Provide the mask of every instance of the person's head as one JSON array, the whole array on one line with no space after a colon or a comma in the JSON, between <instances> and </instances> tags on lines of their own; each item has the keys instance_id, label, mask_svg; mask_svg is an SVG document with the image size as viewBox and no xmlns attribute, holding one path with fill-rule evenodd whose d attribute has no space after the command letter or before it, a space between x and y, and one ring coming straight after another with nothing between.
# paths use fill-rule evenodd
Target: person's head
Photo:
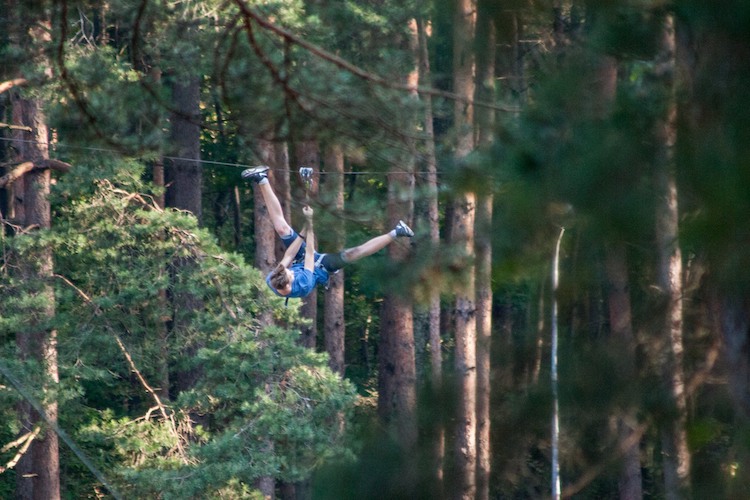
<instances>
[{"instance_id":1,"label":"person's head","mask_svg":"<svg viewBox=\"0 0 750 500\"><path fill-rule=\"evenodd\" d=\"M291 293L291 288L293 277L292 271L286 268L283 264L279 264L271 273L269 281L272 287L281 295L285 296Z\"/></svg>"}]
</instances>

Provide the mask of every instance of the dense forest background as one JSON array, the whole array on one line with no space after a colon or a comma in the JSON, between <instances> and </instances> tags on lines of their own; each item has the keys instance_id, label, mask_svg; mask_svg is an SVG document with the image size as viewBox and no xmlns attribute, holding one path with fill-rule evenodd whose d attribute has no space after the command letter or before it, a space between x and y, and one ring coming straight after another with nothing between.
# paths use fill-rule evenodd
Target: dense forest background
<instances>
[{"instance_id":1,"label":"dense forest background","mask_svg":"<svg viewBox=\"0 0 750 500\"><path fill-rule=\"evenodd\" d=\"M461 498L465 499L608 498L748 498L750 480L750 4L739 0L364 0L42 1L2 0L0 28L0 498ZM346 267L309 298L286 302L268 291L263 278L283 253L259 193L239 172L252 165L266 165L291 224L300 229L302 204L313 205L318 246L323 252L353 246L406 220L417 235ZM305 191L298 167L315 167L312 189Z\"/></svg>"}]
</instances>

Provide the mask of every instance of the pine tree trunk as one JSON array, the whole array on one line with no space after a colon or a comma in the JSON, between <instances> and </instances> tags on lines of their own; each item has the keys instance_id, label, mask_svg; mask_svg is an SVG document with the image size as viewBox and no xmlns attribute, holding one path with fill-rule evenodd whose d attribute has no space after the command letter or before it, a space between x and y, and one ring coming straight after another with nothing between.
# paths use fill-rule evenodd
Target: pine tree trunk
<instances>
[{"instance_id":1,"label":"pine tree trunk","mask_svg":"<svg viewBox=\"0 0 750 500\"><path fill-rule=\"evenodd\" d=\"M485 500L489 498L491 463L490 428L491 414L491 351L492 319L492 236L493 196L491 191L478 195L476 221L476 268L477 346L477 499ZM476 54L477 67L476 88L476 99L481 102L495 102L495 74L496 38L494 22L486 0L478 0L476 47L482 47ZM480 147L491 145L494 134L495 115L491 107L481 107L476 110L479 142Z\"/></svg>"},{"instance_id":2,"label":"pine tree trunk","mask_svg":"<svg viewBox=\"0 0 750 500\"><path fill-rule=\"evenodd\" d=\"M620 347L620 351L627 357L626 366L631 376L635 378L635 346L636 340L633 334L628 279L627 253L624 242L618 241L609 244L606 249L606 272L609 288L607 295L609 310L609 319L613 342ZM642 499L642 483L639 440L636 435L637 416L635 408L625 408L621 414L612 416L623 456L622 467L620 471L619 486L620 497L624 499ZM603 57L600 63L597 79L600 95L600 111L603 118L610 114L616 97L618 64L616 60L610 57Z\"/></svg>"},{"instance_id":3,"label":"pine tree trunk","mask_svg":"<svg viewBox=\"0 0 750 500\"><path fill-rule=\"evenodd\" d=\"M196 76L186 77L182 75L173 74L168 82L170 88L173 111L170 117L169 158L165 158L165 203L167 207L183 210L192 213L200 223L202 211L202 166L200 162L200 79ZM188 326L190 312L202 309L202 300L180 286L173 286L173 291L169 297L173 312L170 326L170 336L175 339L180 358L189 359L194 357L203 340L183 338L190 330ZM182 369L171 377L175 389L178 393L192 388L202 375L202 371L198 366L187 369ZM177 285L181 275L180 268L197 264L185 259L174 261L171 279Z\"/></svg>"},{"instance_id":4,"label":"pine tree trunk","mask_svg":"<svg viewBox=\"0 0 750 500\"><path fill-rule=\"evenodd\" d=\"M612 332L613 341L619 347L618 352L627 358L624 364L630 377L636 377L635 362L635 339L633 333L626 249L624 243L616 243L609 246L606 251L606 271L609 288L607 295L610 327ZM635 437L637 421L636 409L626 408L622 414L614 417L621 449L623 453L623 462L618 485L621 499L638 499L643 498L639 440Z\"/></svg>"},{"instance_id":5,"label":"pine tree trunk","mask_svg":"<svg viewBox=\"0 0 750 500\"><path fill-rule=\"evenodd\" d=\"M665 378L670 389L677 416L670 426L663 430L665 491L668 499L684 498L690 487L690 466L691 458L687 440L687 400L683 362L682 259L678 238L679 215L673 153L676 130L676 105L673 97L667 103L665 115L658 124L656 133L662 152L656 166L655 186L658 197L656 220L656 236L659 256L657 284L664 297L664 331L667 335L669 352L663 365ZM661 51L656 67L657 76L670 96L674 95L675 59L675 36L672 16L667 16L663 29Z\"/></svg>"},{"instance_id":6,"label":"pine tree trunk","mask_svg":"<svg viewBox=\"0 0 750 500\"><path fill-rule=\"evenodd\" d=\"M455 369L458 382L458 410L455 436L456 498L473 499L476 495L476 343L475 267L471 260L474 250L474 232L476 212L476 197L473 192L457 193L453 206L451 244L465 255L464 287L456 293L455 311ZM457 139L455 158L458 165L474 149L473 132L473 107L470 103L474 96L474 61L473 50L476 4L471 0L455 0L453 55L453 81L454 93L464 99L454 101L454 126Z\"/></svg>"},{"instance_id":7,"label":"pine tree trunk","mask_svg":"<svg viewBox=\"0 0 750 500\"><path fill-rule=\"evenodd\" d=\"M412 450L416 443L417 436L416 419L416 376L413 305L409 296L395 289L388 289L384 297L379 354L379 386L378 411L381 418L397 435L399 443L404 450ZM410 154L404 156L388 172L388 202L387 211L389 227L394 227L400 218L412 225L414 189L414 143L410 140L407 144ZM415 89L419 80L418 43L416 21L411 22L411 36L408 41L413 59L412 71L406 76L406 84ZM400 239L387 247L387 252L391 261L395 263L403 263L410 252L409 244ZM405 127L409 132L405 135L413 137L416 116L406 116ZM403 474L411 474L415 469L410 469Z\"/></svg>"},{"instance_id":8,"label":"pine tree trunk","mask_svg":"<svg viewBox=\"0 0 750 500\"><path fill-rule=\"evenodd\" d=\"M53 425L57 425L58 411L57 402L52 395L59 381L57 359L57 343L56 332L41 325L55 314L55 295L50 283L53 273L53 260L51 250L44 249L24 255L20 270L22 279L27 283L38 283L36 295L42 304L28 314L32 319L28 331L16 334L20 356L38 362L43 369L43 385L40 391L47 396L41 403L47 420ZM43 431L17 466L17 497L33 499L60 499L60 491L58 436L39 414L32 410L29 404L21 404L20 420L23 426L22 433L29 432L37 425L41 425ZM47 123L39 102L15 96L13 103L14 123L32 128L32 132L23 132L16 147L22 160L36 162L49 159ZM50 170L40 168L24 175L23 194L16 192L16 203L23 206L23 224L25 228L49 229L51 217L49 200L50 182Z\"/></svg>"},{"instance_id":9,"label":"pine tree trunk","mask_svg":"<svg viewBox=\"0 0 750 500\"><path fill-rule=\"evenodd\" d=\"M423 120L424 136L424 168L426 172L427 209L427 222L429 226L429 241L436 249L440 244L437 167L433 120L432 100L429 94L422 95L424 114ZM430 367L430 380L433 393L439 396L442 392L443 380L441 324L441 309L440 290L432 289L429 297L428 320L428 328ZM441 494L443 490L445 443L445 429L441 413L436 412L433 458L435 485L435 491ZM418 17L417 22L419 49L420 85L427 87L431 87L431 78L426 24L424 19Z\"/></svg>"},{"instance_id":10,"label":"pine tree trunk","mask_svg":"<svg viewBox=\"0 0 750 500\"><path fill-rule=\"evenodd\" d=\"M42 396L41 405L47 421L25 401L19 405L20 434L24 434L39 426L42 430L16 466L16 498L54 500L60 499L60 475L58 437L52 426L57 426L58 406L55 396L59 380L58 369L56 332L43 325L55 315L56 298L51 284L53 273L53 255L49 248L22 254L18 271L25 284L35 284L35 301L40 305L30 306L26 315L29 320L27 327L15 335L20 358L33 360L41 367L39 392ZM10 90L13 125L29 128L27 130L15 129L13 135L16 160L36 163L49 159L49 132L41 101L24 97L17 90ZM50 194L50 169L38 169L27 173L11 186L11 212L17 223L29 230L49 229L51 224ZM30 12L18 2L8 1L7 40L10 46L19 51L29 51L29 59L45 60L40 48L50 41L51 26L49 20L44 18L30 19L25 17Z\"/></svg>"},{"instance_id":11,"label":"pine tree trunk","mask_svg":"<svg viewBox=\"0 0 750 500\"><path fill-rule=\"evenodd\" d=\"M324 297L325 304L324 313L324 337L325 349L329 356L329 365L333 371L343 376L345 371L345 332L344 309L344 277L345 269L342 269L329 277L329 284ZM337 145L327 147L325 164L327 173L325 186L327 205L335 209L337 213L342 213L344 208L344 155L341 147ZM328 236L333 252L344 248L345 240L341 225L336 221L330 227L331 232Z\"/></svg>"},{"instance_id":12,"label":"pine tree trunk","mask_svg":"<svg viewBox=\"0 0 750 500\"><path fill-rule=\"evenodd\" d=\"M264 275L268 273L275 267L277 262L276 249L277 236L265 202L258 189L253 196L254 212L255 265ZM274 145L271 141L259 140L257 146L258 154L262 163L271 167L269 174L269 182L275 184L276 177L280 170L274 165L275 155ZM286 217L290 215L285 212Z\"/></svg>"},{"instance_id":13,"label":"pine tree trunk","mask_svg":"<svg viewBox=\"0 0 750 500\"><path fill-rule=\"evenodd\" d=\"M175 111L171 115L170 142L171 157L165 161L165 180L167 187L165 198L165 202L167 206L191 212L200 222L202 211L202 166L200 162L200 126L201 120L200 107L200 81L198 77L191 77L186 80L181 80L174 76L171 85L173 106Z\"/></svg>"},{"instance_id":14,"label":"pine tree trunk","mask_svg":"<svg viewBox=\"0 0 750 500\"><path fill-rule=\"evenodd\" d=\"M403 448L410 449L416 444L416 374L412 301L405 295L401 294L396 290L388 290L384 298L379 349L379 386L378 411L381 419L394 429ZM389 177L389 188L388 219L394 226L400 217L407 221L411 220L411 207L409 202L405 203L399 200L412 200L413 176L410 172L390 172ZM388 247L389 258L394 262L403 262L409 252L409 246L401 241L396 241Z\"/></svg>"},{"instance_id":15,"label":"pine tree trunk","mask_svg":"<svg viewBox=\"0 0 750 500\"><path fill-rule=\"evenodd\" d=\"M262 196L256 189L254 197L254 219L256 250L255 262L257 266L264 274L270 272L283 255L284 249L269 218L268 211ZM269 181L272 185L281 205L285 216L289 222L292 215L289 210L289 170L286 156L279 153L285 153L285 147L279 147L279 143L267 140L259 140L258 151L261 162L272 168L269 172ZM276 479L272 476L264 476L259 478L256 485L265 499L275 499ZM261 325L266 326L271 325L273 321L271 310L261 312L259 319ZM263 445L269 453L273 453L275 446L272 441L266 440ZM288 483L281 483L282 491L296 491L295 485Z\"/></svg>"}]
</instances>

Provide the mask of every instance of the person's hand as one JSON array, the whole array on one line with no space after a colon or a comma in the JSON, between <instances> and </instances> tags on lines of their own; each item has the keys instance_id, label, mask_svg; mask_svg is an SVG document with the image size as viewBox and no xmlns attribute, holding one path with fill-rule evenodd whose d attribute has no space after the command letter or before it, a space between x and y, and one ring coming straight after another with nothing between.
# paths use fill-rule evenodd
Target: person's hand
<instances>
[{"instance_id":1,"label":"person's hand","mask_svg":"<svg viewBox=\"0 0 750 500\"><path fill-rule=\"evenodd\" d=\"M304 217L309 221L312 220L314 211L313 210L310 206L306 206L302 209Z\"/></svg>"}]
</instances>

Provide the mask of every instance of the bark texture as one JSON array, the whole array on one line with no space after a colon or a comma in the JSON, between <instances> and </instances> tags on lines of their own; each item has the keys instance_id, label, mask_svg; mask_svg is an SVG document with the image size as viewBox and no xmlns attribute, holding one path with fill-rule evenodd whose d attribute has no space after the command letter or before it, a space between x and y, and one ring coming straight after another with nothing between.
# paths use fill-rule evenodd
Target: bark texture
<instances>
[{"instance_id":1,"label":"bark texture","mask_svg":"<svg viewBox=\"0 0 750 500\"><path fill-rule=\"evenodd\" d=\"M170 134L170 158L165 159L165 181L167 188L165 195L165 202L167 206L191 212L200 222L202 213L202 165L200 161L200 80L196 77L190 77L184 80L174 76L171 86L174 111L171 115Z\"/></svg>"},{"instance_id":2,"label":"bark texture","mask_svg":"<svg viewBox=\"0 0 750 500\"><path fill-rule=\"evenodd\" d=\"M476 212L476 195L470 192L456 194L451 223L451 244L465 256L463 264L464 286L456 295L454 314L455 337L455 369L457 380L458 402L455 435L455 485L457 498L472 499L476 497L476 387L476 340L475 266L471 259L474 251L474 231ZM476 6L472 0L455 0L453 55L453 80L454 92L466 100L455 100L454 111L454 125L457 141L455 148L455 159L459 166L474 148L473 125L473 107L470 103L474 96L474 41Z\"/></svg>"},{"instance_id":3,"label":"bark texture","mask_svg":"<svg viewBox=\"0 0 750 500\"><path fill-rule=\"evenodd\" d=\"M57 361L57 339L56 332L45 327L45 319L55 315L55 293L49 284L53 273L53 258L51 250L43 249L23 256L20 268L22 279L29 284L36 284L34 292L45 304L28 313L31 320L28 330L17 334L17 343L21 357L34 360L42 367L43 392L46 396L41 403L47 420L56 426L58 415L58 406L53 395L54 387L59 381ZM43 431L17 465L17 498L53 500L60 498L59 459L58 435L45 422L45 418L35 412L27 402L20 406L20 418L22 425L22 433L30 432L39 424ZM13 99L14 122L30 127L31 132L20 132L16 146L21 158L38 165L49 159L48 132L46 119L39 101L26 99L16 94ZM49 198L50 186L50 169L32 169L23 176L23 191L17 190L15 195L16 215L23 214L23 224L26 228L49 229L51 219Z\"/></svg>"},{"instance_id":4,"label":"bark texture","mask_svg":"<svg viewBox=\"0 0 750 500\"><path fill-rule=\"evenodd\" d=\"M492 236L493 200L492 190L478 195L476 222L476 291L477 313L477 484L476 499L485 500L489 499L491 464L491 355L492 317ZM495 102L495 77L496 37L495 26L486 0L478 0L476 46L483 48L476 53L477 66L476 87L477 100L481 102ZM491 145L494 134L495 117L492 108L482 107L477 110L477 132L480 147Z\"/></svg>"},{"instance_id":5,"label":"bark texture","mask_svg":"<svg viewBox=\"0 0 750 500\"><path fill-rule=\"evenodd\" d=\"M674 172L674 156L673 151L676 135L676 103L674 99L675 55L675 36L672 16L667 16L663 26L661 48L656 67L656 76L668 95L664 115L658 122L656 133L661 153L658 158L655 179L656 192L658 197L656 211L656 232L658 259L657 284L663 298L664 310L663 331L666 335L669 351L665 357L664 376L671 393L676 417L662 432L665 490L668 499L684 498L690 490L690 466L691 458L687 437L687 399L684 369L682 281L682 256L678 238L679 216L677 188Z\"/></svg>"},{"instance_id":6,"label":"bark texture","mask_svg":"<svg viewBox=\"0 0 750 500\"><path fill-rule=\"evenodd\" d=\"M396 287L392 287L386 291L383 304L383 316L381 324L381 339L378 411L382 420L393 430L403 450L411 450L415 446L417 437L416 422L416 374L413 306L411 298ZM414 142L407 139L408 154L401 157L399 162L391 168L388 174L388 200L387 213L388 227L394 227L400 219L412 225L414 186ZM412 55L412 69L406 76L406 84L411 88L416 88L419 78L417 49L418 45L416 21L410 23L411 35L407 41ZM392 264L399 266L405 262L410 252L409 240L398 239L387 247L387 252ZM416 116L407 115L404 120L406 130L415 130ZM404 474L411 474L413 469L409 469ZM416 98L416 93L411 93L412 98Z\"/></svg>"},{"instance_id":7,"label":"bark texture","mask_svg":"<svg viewBox=\"0 0 750 500\"><path fill-rule=\"evenodd\" d=\"M268 212L268 209L261 194L258 189L254 188L256 192L253 198L254 206L254 239L256 243L255 252L255 265L265 275L273 269L278 261L276 255L276 245L278 238ZM274 144L270 141L259 141L257 151L262 163L272 168L269 172L269 181L273 186L280 170L275 165ZM280 202L283 198L283 194L275 191ZM288 212L284 212L288 219Z\"/></svg>"},{"instance_id":8,"label":"bark texture","mask_svg":"<svg viewBox=\"0 0 750 500\"><path fill-rule=\"evenodd\" d=\"M344 304L344 284L345 268L330 276L329 283L324 296L325 305L324 312L324 337L325 349L329 356L329 365L333 371L343 376L345 372L345 331ZM336 144L327 148L325 157L326 175L325 187L327 205L334 209L336 214L342 214L344 207L344 156L342 148ZM331 232L328 236L331 246L331 251L338 251L344 248L345 240L339 220L330 225Z\"/></svg>"},{"instance_id":9,"label":"bark texture","mask_svg":"<svg viewBox=\"0 0 750 500\"><path fill-rule=\"evenodd\" d=\"M627 255L624 243L616 243L609 246L606 251L606 272L608 284L607 297L611 332L615 345L619 347L624 359L621 367L625 372L626 377L635 377L635 339L633 333L632 314L629 290ZM618 486L621 499L639 499L643 497L639 442L636 438L637 419L635 408L624 408L621 414L614 416L616 430L623 455L623 459Z\"/></svg>"}]
</instances>

